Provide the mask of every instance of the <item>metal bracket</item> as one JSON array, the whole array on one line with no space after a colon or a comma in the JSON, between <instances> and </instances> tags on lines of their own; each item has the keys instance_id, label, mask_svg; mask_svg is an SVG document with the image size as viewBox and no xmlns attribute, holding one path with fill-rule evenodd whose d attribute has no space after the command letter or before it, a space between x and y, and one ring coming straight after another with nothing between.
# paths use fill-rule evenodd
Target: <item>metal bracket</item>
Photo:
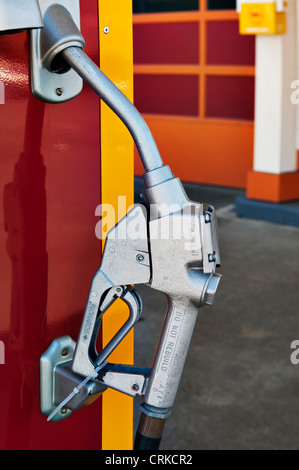
<instances>
[{"instance_id":1,"label":"metal bracket","mask_svg":"<svg viewBox=\"0 0 299 470\"><path fill-rule=\"evenodd\" d=\"M83 81L79 75L72 69L59 62L59 53L66 47L73 46L84 47L84 40L80 33L80 9L79 0L43 0L39 0L40 7L45 27L41 29L33 30L30 33L31 88L33 95L43 101L53 103L59 103L67 101L75 97L81 92L83 85ZM51 23L51 27L46 27L49 20ZM70 15L74 21L67 21Z\"/></svg>"},{"instance_id":2,"label":"metal bracket","mask_svg":"<svg viewBox=\"0 0 299 470\"><path fill-rule=\"evenodd\" d=\"M69 336L63 336L54 340L49 347L40 358L40 401L41 411L44 415L49 416L63 400L73 391L74 387L78 386L83 380L82 376L75 374L71 369L71 365L76 344ZM72 411L82 407L88 405L97 399L100 394L107 389L107 386L97 382L89 381L81 390L79 394L72 398L67 404L67 408L63 408L60 412L55 415L52 421L58 421L69 416Z\"/></svg>"},{"instance_id":3,"label":"metal bracket","mask_svg":"<svg viewBox=\"0 0 299 470\"><path fill-rule=\"evenodd\" d=\"M98 380L103 384L107 385L107 387L111 388L127 395L134 397L138 395L143 395L145 392L147 383L151 370L150 368L139 367L127 365L110 364L108 363L102 370L99 374Z\"/></svg>"},{"instance_id":4,"label":"metal bracket","mask_svg":"<svg viewBox=\"0 0 299 470\"><path fill-rule=\"evenodd\" d=\"M0 0L0 32L9 33L15 32L16 33L25 30L35 28L43 28L43 23L40 11L38 0L27 0L23 1L17 0Z\"/></svg>"},{"instance_id":5,"label":"metal bracket","mask_svg":"<svg viewBox=\"0 0 299 470\"><path fill-rule=\"evenodd\" d=\"M214 208L210 205L203 215L200 216L200 224L202 237L203 255L203 269L204 273L214 273L216 269L216 266L220 266L220 259L218 242L217 225Z\"/></svg>"}]
</instances>

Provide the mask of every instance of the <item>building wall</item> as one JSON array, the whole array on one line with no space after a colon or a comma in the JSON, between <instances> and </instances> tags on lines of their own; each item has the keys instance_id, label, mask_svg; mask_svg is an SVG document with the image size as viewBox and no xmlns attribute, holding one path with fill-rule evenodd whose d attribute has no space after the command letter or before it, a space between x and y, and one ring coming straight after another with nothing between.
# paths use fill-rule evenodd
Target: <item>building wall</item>
<instances>
[{"instance_id":1,"label":"building wall","mask_svg":"<svg viewBox=\"0 0 299 470\"><path fill-rule=\"evenodd\" d=\"M253 135L255 80L255 36L240 36L238 32L238 18L233 1L223 2L201 0L200 5L196 2L174 2L149 0L142 2L135 0L135 11L146 11L146 13L136 13L133 18L134 56L134 95L135 105L142 113L152 131L165 162L171 165L174 173L182 179L188 181L245 188L247 172L253 168ZM135 163L135 174L143 174L141 164L136 154ZM175 9L179 10L184 8L190 11L168 11Z\"/></svg>"}]
</instances>

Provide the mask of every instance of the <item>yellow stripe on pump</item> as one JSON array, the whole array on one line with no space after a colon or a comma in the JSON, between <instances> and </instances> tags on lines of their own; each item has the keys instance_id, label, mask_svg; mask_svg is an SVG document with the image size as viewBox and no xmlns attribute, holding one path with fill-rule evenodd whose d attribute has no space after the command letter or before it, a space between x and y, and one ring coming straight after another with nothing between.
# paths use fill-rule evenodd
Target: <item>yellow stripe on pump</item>
<instances>
[{"instance_id":1,"label":"yellow stripe on pump","mask_svg":"<svg viewBox=\"0 0 299 470\"><path fill-rule=\"evenodd\" d=\"M102 204L110 204L115 208L116 222L122 218L129 206L133 204L134 184L134 153L133 140L125 126L122 122L105 103L101 102L101 186L102 190L101 199ZM133 102L133 55L132 32L132 0L116 0L112 2L102 0L98 0L99 14L100 68L121 90L129 99ZM109 389L103 394L102 417L102 450L131 450L133 446L133 399L119 392ZM103 347L107 344L127 318L129 310L118 300L108 311L102 325L102 337ZM111 361L133 364L133 334L131 331L111 356ZM123 209L123 213L119 213L118 201L120 196L126 196L126 205Z\"/></svg>"}]
</instances>

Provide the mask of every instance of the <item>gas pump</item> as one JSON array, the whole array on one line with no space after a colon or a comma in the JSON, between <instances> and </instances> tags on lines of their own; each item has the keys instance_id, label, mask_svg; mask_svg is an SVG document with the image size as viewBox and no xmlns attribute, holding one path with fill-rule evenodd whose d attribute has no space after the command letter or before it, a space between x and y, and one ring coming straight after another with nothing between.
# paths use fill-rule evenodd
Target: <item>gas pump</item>
<instances>
[{"instance_id":1,"label":"gas pump","mask_svg":"<svg viewBox=\"0 0 299 470\"><path fill-rule=\"evenodd\" d=\"M133 397L139 395L143 397L140 422L135 441L135 449L158 449L161 439L165 422L172 410L196 320L199 308L214 303L220 279L216 269L220 264L215 208L208 204L193 202L188 199L180 181L163 162L150 130L139 112L125 96L91 60L83 51L85 43L80 31L79 1L61 0L54 3L49 0L39 0L44 28L34 29L31 33L31 92L40 100L57 105L76 96L82 88L82 81L86 82L126 125L134 140L145 170L143 195L144 205L137 205L108 233L100 266L92 280L77 342L68 336L55 338L40 360L41 400L41 411L51 422L67 418L72 411L89 404L109 387ZM168 307L152 366L148 368L109 363L109 356L138 321L142 312L142 300L133 285L145 284L165 294L168 300ZM96 343L103 315L118 298L130 307L128 319L108 344L98 353Z\"/></svg>"}]
</instances>

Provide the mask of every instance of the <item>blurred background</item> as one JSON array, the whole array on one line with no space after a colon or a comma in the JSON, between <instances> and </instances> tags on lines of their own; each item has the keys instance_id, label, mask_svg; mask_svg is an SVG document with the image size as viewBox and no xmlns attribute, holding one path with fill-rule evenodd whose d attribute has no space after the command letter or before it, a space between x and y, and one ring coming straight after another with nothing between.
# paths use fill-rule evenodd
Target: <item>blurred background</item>
<instances>
[{"instance_id":1,"label":"blurred background","mask_svg":"<svg viewBox=\"0 0 299 470\"><path fill-rule=\"evenodd\" d=\"M164 159L184 182L186 192L191 199L215 205L218 215L222 278L215 306L200 311L173 413L167 423L161 449L298 449L297 427L299 378L297 367L290 363L291 342L299 336L298 256L299 252L298 108L290 98L298 72L298 2L289 2L286 12L286 29L283 34L241 34L241 18L234 0L196 0L134 0L133 32L134 44L134 85L135 103L149 124ZM153 346L158 340L167 303L164 296L142 286L138 288L144 300L144 314L135 329L135 363L150 365L154 353ZM135 164L135 201L140 202L142 167L136 155ZM135 403L135 428L137 423L139 406ZM255 9L252 14L257 18L261 11ZM254 8L263 2L251 2ZM268 1L277 9L278 3ZM276 16L275 22L283 18Z\"/></svg>"}]
</instances>

